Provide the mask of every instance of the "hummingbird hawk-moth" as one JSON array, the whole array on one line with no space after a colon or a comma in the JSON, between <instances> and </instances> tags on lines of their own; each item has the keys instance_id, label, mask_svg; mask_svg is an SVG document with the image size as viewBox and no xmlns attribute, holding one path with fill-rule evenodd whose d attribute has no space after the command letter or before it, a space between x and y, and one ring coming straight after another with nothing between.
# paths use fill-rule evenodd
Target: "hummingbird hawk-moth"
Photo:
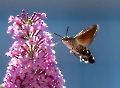
<instances>
[{"instance_id":1,"label":"hummingbird hawk-moth","mask_svg":"<svg viewBox=\"0 0 120 88\"><path fill-rule=\"evenodd\" d=\"M95 24L91 26L84 30L83 30L74 37L68 37L67 35L68 31L68 27L67 26L66 36L64 37L61 36L55 33L54 34L59 36L63 38L61 39L64 45L65 44L67 46L70 51L71 52L75 54L75 55L80 57L80 61L84 61L86 63L90 62L88 63L92 64L95 63L94 57L90 51L87 47L87 46L91 44L95 37L98 31L99 27L97 24Z\"/></svg>"}]
</instances>

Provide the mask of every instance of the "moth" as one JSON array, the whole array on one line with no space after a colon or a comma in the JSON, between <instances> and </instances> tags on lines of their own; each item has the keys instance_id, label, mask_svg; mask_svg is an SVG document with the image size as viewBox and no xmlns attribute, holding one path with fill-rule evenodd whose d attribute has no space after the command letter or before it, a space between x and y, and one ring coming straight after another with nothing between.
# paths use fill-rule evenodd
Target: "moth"
<instances>
[{"instance_id":1,"label":"moth","mask_svg":"<svg viewBox=\"0 0 120 88\"><path fill-rule=\"evenodd\" d=\"M64 45L65 44L67 46L70 51L71 52L75 54L75 55L80 57L80 61L84 61L86 63L94 64L95 62L94 56L93 55L87 47L92 43L98 31L99 27L99 25L95 24L91 26L90 26L86 29L83 30L74 37L71 37L67 36L68 31L69 26L68 28L67 26L66 36L64 37L61 36L55 33L54 34L59 36L63 38L61 39Z\"/></svg>"}]
</instances>

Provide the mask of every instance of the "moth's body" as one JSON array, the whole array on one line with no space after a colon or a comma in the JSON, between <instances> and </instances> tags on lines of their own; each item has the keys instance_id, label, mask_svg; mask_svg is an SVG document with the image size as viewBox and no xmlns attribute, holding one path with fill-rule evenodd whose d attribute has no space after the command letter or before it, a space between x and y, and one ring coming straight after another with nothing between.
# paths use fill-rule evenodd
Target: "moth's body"
<instances>
[{"instance_id":1,"label":"moth's body","mask_svg":"<svg viewBox=\"0 0 120 88\"><path fill-rule=\"evenodd\" d=\"M67 46L70 51L71 52L78 56L80 56L80 61L84 61L85 63L89 62L90 63L95 63L94 57L93 56L89 50L87 50L89 49L85 47L78 43L77 42L75 38L66 36L67 37L62 38L62 42Z\"/></svg>"},{"instance_id":2,"label":"moth's body","mask_svg":"<svg viewBox=\"0 0 120 88\"><path fill-rule=\"evenodd\" d=\"M81 58L80 61L84 61L86 64L88 62L92 64L95 63L94 57L93 56L87 47L87 46L91 44L94 39L94 38L97 33L99 27L97 24L93 25L84 30L83 30L74 37L68 37L67 34L68 30L67 28L66 35L66 36L62 38L63 45L64 43L68 48L68 50L69 48L72 53L73 51L73 53ZM59 35L55 33L57 35L61 37L63 37Z\"/></svg>"}]
</instances>

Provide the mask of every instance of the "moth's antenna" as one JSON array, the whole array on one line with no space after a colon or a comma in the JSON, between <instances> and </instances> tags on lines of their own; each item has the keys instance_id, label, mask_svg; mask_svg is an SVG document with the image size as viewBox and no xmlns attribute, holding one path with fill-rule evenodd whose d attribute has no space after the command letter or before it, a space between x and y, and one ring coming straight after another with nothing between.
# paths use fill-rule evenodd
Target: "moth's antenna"
<instances>
[{"instance_id":1,"label":"moth's antenna","mask_svg":"<svg viewBox=\"0 0 120 88\"><path fill-rule=\"evenodd\" d=\"M67 26L66 35L66 37L68 32L69 26Z\"/></svg>"},{"instance_id":2,"label":"moth's antenna","mask_svg":"<svg viewBox=\"0 0 120 88\"><path fill-rule=\"evenodd\" d=\"M56 35L62 38L64 38L62 36L56 33L53 33Z\"/></svg>"},{"instance_id":3,"label":"moth's antenna","mask_svg":"<svg viewBox=\"0 0 120 88\"><path fill-rule=\"evenodd\" d=\"M57 34L58 33L53 33L56 35L63 38L62 36ZM60 42L62 41L60 41L54 44L56 45Z\"/></svg>"}]
</instances>

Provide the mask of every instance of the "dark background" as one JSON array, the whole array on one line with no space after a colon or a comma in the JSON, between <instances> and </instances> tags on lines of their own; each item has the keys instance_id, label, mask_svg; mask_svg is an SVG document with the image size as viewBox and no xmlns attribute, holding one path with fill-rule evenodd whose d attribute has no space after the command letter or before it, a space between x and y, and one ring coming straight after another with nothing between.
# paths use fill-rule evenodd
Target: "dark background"
<instances>
[{"instance_id":1,"label":"dark background","mask_svg":"<svg viewBox=\"0 0 120 88\"><path fill-rule=\"evenodd\" d=\"M11 35L7 34L6 35L7 27L11 24L8 24L8 19L10 15L16 16L16 15L20 14L22 9L25 9L31 16L33 12L44 12L46 13L48 17L45 21L48 25L48 29L53 35L53 40L56 44L56 42L60 41L61 38L53 34L54 32L55 32L63 36L64 36L66 31L66 27L68 26L70 27L68 35L73 36L73 37L83 29L87 28L89 26L94 24L98 24L100 25L100 29L97 35L95 40L89 47L89 48L94 55L95 57L96 63L93 65L83 63L80 63L78 59L74 55L69 53L69 51L66 47L66 46L61 43L60 43L53 48L56 52L56 61L58 62L58 66L62 72L63 75L66 82L65 84L67 88L120 88L120 0L1 0L0 3L0 56L0 83L2 83L4 77L6 72L7 65L11 58L10 58L4 55L9 49L14 41L11 39Z\"/></svg>"}]
</instances>

